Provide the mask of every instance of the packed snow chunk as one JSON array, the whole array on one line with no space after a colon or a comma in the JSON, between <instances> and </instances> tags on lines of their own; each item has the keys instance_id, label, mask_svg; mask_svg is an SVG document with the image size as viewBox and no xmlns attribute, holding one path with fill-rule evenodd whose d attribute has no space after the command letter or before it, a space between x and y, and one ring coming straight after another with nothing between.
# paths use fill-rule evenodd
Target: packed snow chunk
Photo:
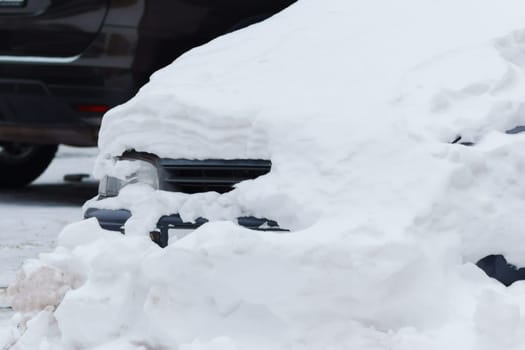
<instances>
[{"instance_id":1,"label":"packed snow chunk","mask_svg":"<svg viewBox=\"0 0 525 350\"><path fill-rule=\"evenodd\" d=\"M63 229L59 236L58 245L64 247L71 249L75 248L76 246L85 245L104 238L111 238L115 236L114 232L101 229L97 221L98 220L94 218L89 219L70 224Z\"/></svg>"},{"instance_id":2,"label":"packed snow chunk","mask_svg":"<svg viewBox=\"0 0 525 350\"><path fill-rule=\"evenodd\" d=\"M52 343L46 340L42 340L42 335L47 334L45 335L56 337L60 335L53 313L53 307L47 307L38 313L24 325L19 325L17 334L12 334L12 336L5 345L4 349L11 349L15 350L22 349L58 349Z\"/></svg>"},{"instance_id":3,"label":"packed snow chunk","mask_svg":"<svg viewBox=\"0 0 525 350\"><path fill-rule=\"evenodd\" d=\"M78 286L81 282L81 278L73 274L69 274L54 267L45 265L35 266L36 262L31 263L27 263L21 271L17 274L17 279L13 285L9 287L8 291L13 309L20 312L31 312L43 310L48 306L55 307L59 305L65 295L69 290Z\"/></svg>"},{"instance_id":4,"label":"packed snow chunk","mask_svg":"<svg viewBox=\"0 0 525 350\"><path fill-rule=\"evenodd\" d=\"M68 290L77 288L85 282L86 257L76 257L72 251L78 246L81 253L88 244L102 239L108 235L116 236L114 232L102 230L94 218L66 226L61 233L58 242L59 247L51 254L41 254L40 260L28 260L18 273L16 281L8 290L13 309L20 312L31 312L43 310L48 306L57 307Z\"/></svg>"}]
</instances>

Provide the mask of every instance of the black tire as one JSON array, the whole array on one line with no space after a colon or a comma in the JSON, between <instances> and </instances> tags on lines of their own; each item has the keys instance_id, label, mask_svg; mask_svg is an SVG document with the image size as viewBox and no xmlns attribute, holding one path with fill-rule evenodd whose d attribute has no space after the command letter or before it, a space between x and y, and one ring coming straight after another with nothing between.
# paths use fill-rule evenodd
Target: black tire
<instances>
[{"instance_id":1,"label":"black tire","mask_svg":"<svg viewBox=\"0 0 525 350\"><path fill-rule=\"evenodd\" d=\"M0 188L13 188L25 186L34 180L44 172L53 159L57 151L58 145L41 145L13 143L2 143L0 146Z\"/></svg>"}]
</instances>

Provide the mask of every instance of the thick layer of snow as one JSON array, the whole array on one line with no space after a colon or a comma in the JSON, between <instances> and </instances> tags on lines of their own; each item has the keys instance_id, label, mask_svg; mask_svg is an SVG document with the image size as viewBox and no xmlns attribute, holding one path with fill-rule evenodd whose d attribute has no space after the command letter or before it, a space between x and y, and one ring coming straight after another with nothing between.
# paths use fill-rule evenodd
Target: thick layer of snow
<instances>
[{"instance_id":1,"label":"thick layer of snow","mask_svg":"<svg viewBox=\"0 0 525 350\"><path fill-rule=\"evenodd\" d=\"M97 176L116 172L113 157L131 148L173 158L271 158L272 173L242 184L226 196L209 193L189 196L155 191L142 184L127 186L118 198L98 202L97 206L131 208L134 217L126 224L127 237L101 230L93 219L72 225L62 233L57 251L26 264L11 292L16 309L23 311L19 349L240 349L522 349L525 344L525 284L517 283L507 289L484 275L472 262L490 253L504 253L511 262L525 266L525 245L521 244L525 225L524 134L508 135L503 132L525 122L524 103L525 6L522 1L466 0L331 1L304 0L264 23L217 40L191 52L156 74L132 101L107 113L101 133ZM214 221L161 250L146 237L160 215L179 211L186 220L204 216ZM239 215L255 215L275 219L293 232L281 234L248 231L227 221ZM473 147L449 144L459 135L477 144Z\"/></svg>"},{"instance_id":2,"label":"thick layer of snow","mask_svg":"<svg viewBox=\"0 0 525 350\"><path fill-rule=\"evenodd\" d=\"M189 198L143 193L143 189L130 189L115 203L97 204L109 207L132 207L137 215L147 216L134 220L150 227L164 211L179 211L188 219L204 216L214 219L231 219L242 213L269 217L294 230L307 227L320 218L347 216L351 206L353 226L370 220L370 214L381 212L381 227L394 221L409 225L415 214L428 208L430 200L447 186L443 182L458 165L448 153L470 154L478 151L460 150L445 144L460 134L468 140L480 141L489 131L503 131L519 123L523 74L519 66L521 34L523 19L515 1L504 6L493 1L465 1L461 3L406 0L400 3L344 1L319 2L304 0L265 23L215 41L193 51L154 75L151 82L130 102L107 113L101 133L97 175L112 172L112 158L131 148L173 158L271 158L274 169L269 176L241 185L239 190L225 196L210 198L209 194ZM433 169L435 176L413 170L416 166L422 169ZM138 191L149 200L136 201ZM143 208L159 208L154 212Z\"/></svg>"}]
</instances>

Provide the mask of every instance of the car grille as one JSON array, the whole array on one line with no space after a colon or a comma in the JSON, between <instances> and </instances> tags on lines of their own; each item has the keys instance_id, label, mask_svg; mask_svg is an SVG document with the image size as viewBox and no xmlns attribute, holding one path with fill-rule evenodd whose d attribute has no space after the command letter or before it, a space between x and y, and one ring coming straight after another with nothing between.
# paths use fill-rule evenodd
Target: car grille
<instances>
[{"instance_id":1,"label":"car grille","mask_svg":"<svg viewBox=\"0 0 525 350\"><path fill-rule=\"evenodd\" d=\"M271 162L266 160L191 160L161 159L159 163L161 171L161 186L164 190L188 193L194 193L211 191L215 191L219 193L224 193L233 189L234 185L242 181L256 178L269 172L271 168Z\"/></svg>"}]
</instances>

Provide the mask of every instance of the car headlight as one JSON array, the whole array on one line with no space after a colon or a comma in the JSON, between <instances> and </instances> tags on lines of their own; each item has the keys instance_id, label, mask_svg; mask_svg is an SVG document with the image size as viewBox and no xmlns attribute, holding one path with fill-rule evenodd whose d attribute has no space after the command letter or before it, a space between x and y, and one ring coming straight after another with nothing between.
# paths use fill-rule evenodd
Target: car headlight
<instances>
[{"instance_id":1,"label":"car headlight","mask_svg":"<svg viewBox=\"0 0 525 350\"><path fill-rule=\"evenodd\" d=\"M102 178L99 184L99 194L100 198L115 197L117 196L122 188L130 184L139 183L148 185L154 189L159 189L159 183L158 170L152 163L141 160L127 160L119 160L121 165L125 165L125 175L120 178L115 176L107 175Z\"/></svg>"}]
</instances>

